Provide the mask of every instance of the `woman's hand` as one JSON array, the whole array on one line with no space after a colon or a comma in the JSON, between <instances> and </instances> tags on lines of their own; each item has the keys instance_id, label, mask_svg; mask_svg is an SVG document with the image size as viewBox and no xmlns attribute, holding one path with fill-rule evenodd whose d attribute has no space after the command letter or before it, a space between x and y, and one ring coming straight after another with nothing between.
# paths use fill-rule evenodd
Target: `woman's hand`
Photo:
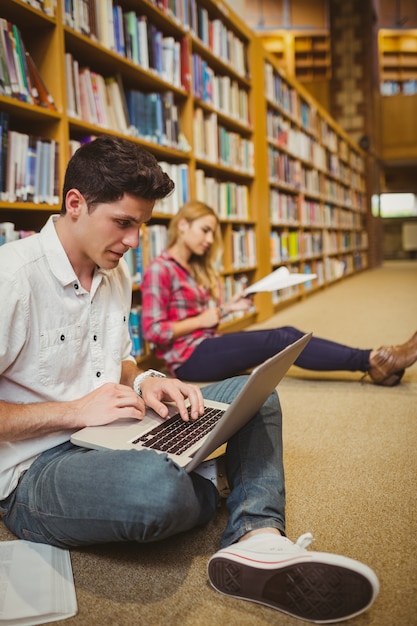
<instances>
[{"instance_id":1,"label":"woman's hand","mask_svg":"<svg viewBox=\"0 0 417 626\"><path fill-rule=\"evenodd\" d=\"M197 315L198 319L200 328L211 328L218 325L220 323L221 315L221 309L218 307L210 307L206 309L198 316Z\"/></svg>"},{"instance_id":2,"label":"woman's hand","mask_svg":"<svg viewBox=\"0 0 417 626\"><path fill-rule=\"evenodd\" d=\"M235 294L235 295L228 303L224 305L223 310L225 314L235 311L244 311L250 309L253 305L253 301L252 296L244 297L242 292Z\"/></svg>"}]
</instances>

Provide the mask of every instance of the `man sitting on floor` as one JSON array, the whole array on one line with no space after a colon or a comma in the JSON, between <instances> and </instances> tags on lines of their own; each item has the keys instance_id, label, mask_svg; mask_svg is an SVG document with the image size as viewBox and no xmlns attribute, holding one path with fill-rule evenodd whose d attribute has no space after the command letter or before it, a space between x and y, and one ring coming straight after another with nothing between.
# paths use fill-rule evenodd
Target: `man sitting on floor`
<instances>
[{"instance_id":1,"label":"man sitting on floor","mask_svg":"<svg viewBox=\"0 0 417 626\"><path fill-rule=\"evenodd\" d=\"M188 420L185 398L190 402L193 420L203 413L203 397L230 403L239 391L246 377L235 377L202 389L175 379L141 374L131 353L128 321L131 302L131 280L123 255L138 244L139 228L151 218L155 202L170 193L174 186L152 155L132 141L104 136L80 148L70 160L64 180L61 215L51 217L39 234L0 247L0 298L3 306L0 344L0 511L7 526L17 537L65 548L117 541L153 542L207 523L216 512L219 495L214 484L195 471L189 474L166 456L152 451L90 450L72 445L70 435L81 427L108 424L120 418L142 419L147 405L166 418L166 400L175 402L184 420ZM277 394L273 392L253 419L228 442L225 460L231 492L226 503L231 513L218 552L209 559L208 574L213 587L226 594L258 602L303 619L317 622L342 621L369 608L378 594L379 582L371 568L347 557L305 550L312 537L306 534L294 544L285 536L285 496L282 445L281 410Z\"/></svg>"}]
</instances>

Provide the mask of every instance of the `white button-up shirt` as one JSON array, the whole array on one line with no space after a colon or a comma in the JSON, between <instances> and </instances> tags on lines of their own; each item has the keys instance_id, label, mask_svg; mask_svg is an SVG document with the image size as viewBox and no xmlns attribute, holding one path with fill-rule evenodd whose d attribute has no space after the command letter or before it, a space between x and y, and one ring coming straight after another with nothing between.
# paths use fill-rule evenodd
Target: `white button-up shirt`
<instances>
[{"instance_id":1,"label":"white button-up shirt","mask_svg":"<svg viewBox=\"0 0 417 626\"><path fill-rule=\"evenodd\" d=\"M57 236L54 223L58 216L51 216L40 233L0 247L0 399L14 403L32 403L50 401L70 401L85 395L106 382L120 382L122 360L133 360L128 324L132 293L130 276L125 260L121 260L117 267L111 270L96 270L90 293L82 287ZM0 500L4 499L16 486L20 476L42 452L68 440L72 431L63 431L49 435L11 443L0 442Z\"/></svg>"}]
</instances>

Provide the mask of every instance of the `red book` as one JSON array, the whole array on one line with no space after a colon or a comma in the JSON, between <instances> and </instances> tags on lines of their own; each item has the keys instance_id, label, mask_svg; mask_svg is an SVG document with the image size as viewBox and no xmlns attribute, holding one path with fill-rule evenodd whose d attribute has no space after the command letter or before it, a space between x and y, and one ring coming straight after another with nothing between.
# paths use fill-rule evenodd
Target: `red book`
<instances>
[{"instance_id":1,"label":"red book","mask_svg":"<svg viewBox=\"0 0 417 626\"><path fill-rule=\"evenodd\" d=\"M53 111L57 111L53 98L47 88L29 52L26 51L26 57L28 73L30 77L30 81L32 85L36 88L40 106L47 108Z\"/></svg>"},{"instance_id":2,"label":"red book","mask_svg":"<svg viewBox=\"0 0 417 626\"><path fill-rule=\"evenodd\" d=\"M185 35L180 42L180 60L181 70L180 74L182 87L188 92L192 91L191 90L191 81L190 58L190 49L189 38Z\"/></svg>"}]
</instances>

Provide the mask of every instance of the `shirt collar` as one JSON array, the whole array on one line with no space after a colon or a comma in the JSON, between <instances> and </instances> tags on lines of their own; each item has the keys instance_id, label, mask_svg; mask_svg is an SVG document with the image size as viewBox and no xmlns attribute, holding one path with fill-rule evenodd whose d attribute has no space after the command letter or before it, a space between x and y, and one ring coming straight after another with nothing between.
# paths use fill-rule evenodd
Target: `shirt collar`
<instances>
[{"instance_id":1,"label":"shirt collar","mask_svg":"<svg viewBox=\"0 0 417 626\"><path fill-rule=\"evenodd\" d=\"M51 272L55 277L64 287L68 285L75 284L79 285L79 279L74 270L63 247L56 230L55 225L60 216L57 214L50 216L50 217L40 232L41 244L45 254ZM95 274L107 275L108 271L97 268Z\"/></svg>"}]
</instances>

